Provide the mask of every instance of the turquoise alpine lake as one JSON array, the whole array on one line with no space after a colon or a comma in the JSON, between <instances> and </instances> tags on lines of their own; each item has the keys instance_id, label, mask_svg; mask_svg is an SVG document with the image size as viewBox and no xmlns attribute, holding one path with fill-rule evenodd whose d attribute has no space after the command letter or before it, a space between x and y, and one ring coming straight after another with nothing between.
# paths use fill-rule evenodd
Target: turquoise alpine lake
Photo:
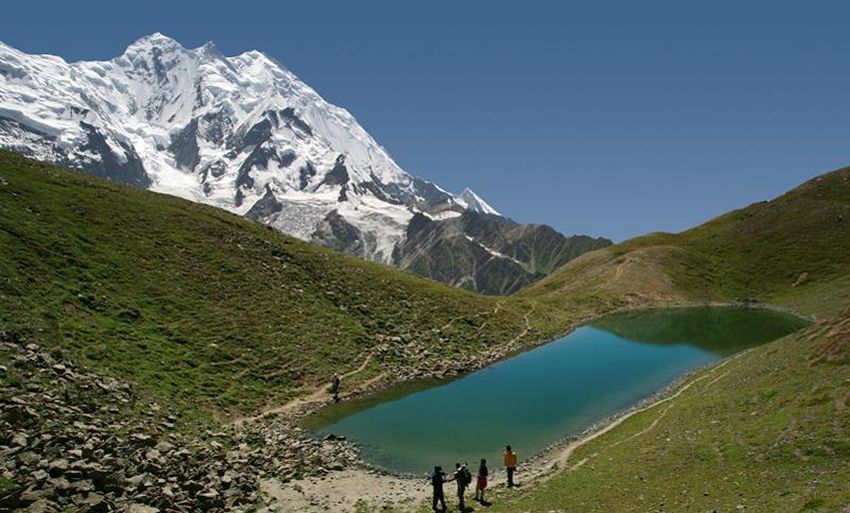
<instances>
[{"instance_id":1,"label":"turquoise alpine lake","mask_svg":"<svg viewBox=\"0 0 850 513\"><path fill-rule=\"evenodd\" d=\"M493 468L501 468L500 452L508 443L525 459L561 439L579 433L594 424L628 408L664 389L688 371L710 364L742 350L777 339L804 326L806 322L791 315L765 310L714 307L649 310L609 316L579 328L559 339L451 381L397 389L362 401L328 407L316 416L325 425L312 425L317 436L331 434L345 436L359 445L363 459L375 466L400 474L424 474L436 465L453 470L455 462L468 461L474 469L481 458L486 458Z\"/></svg>"}]
</instances>

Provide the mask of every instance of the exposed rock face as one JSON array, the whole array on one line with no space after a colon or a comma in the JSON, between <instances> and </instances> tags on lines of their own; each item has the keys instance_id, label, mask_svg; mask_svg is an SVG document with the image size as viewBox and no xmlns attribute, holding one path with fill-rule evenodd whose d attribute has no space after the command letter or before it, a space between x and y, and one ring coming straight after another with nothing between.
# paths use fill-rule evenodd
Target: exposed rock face
<instances>
[{"instance_id":1,"label":"exposed rock face","mask_svg":"<svg viewBox=\"0 0 850 513\"><path fill-rule=\"evenodd\" d=\"M171 135L171 143L168 149L174 156L175 163L178 168L193 173L200 161L198 138L198 119L193 119L186 127Z\"/></svg>"},{"instance_id":2,"label":"exposed rock face","mask_svg":"<svg viewBox=\"0 0 850 513\"><path fill-rule=\"evenodd\" d=\"M397 265L421 275L488 294L509 294L542 277L580 254L610 245L612 241L581 236L566 237L545 225L522 225L496 215L467 211L460 216L444 220L433 220L423 215L414 216L410 223L404 240L397 247L394 256Z\"/></svg>"},{"instance_id":3,"label":"exposed rock face","mask_svg":"<svg viewBox=\"0 0 850 513\"><path fill-rule=\"evenodd\" d=\"M257 220L269 218L283 209L283 204L276 199L271 189L267 188L265 195L253 205L249 211L245 215L249 218Z\"/></svg>"},{"instance_id":4,"label":"exposed rock face","mask_svg":"<svg viewBox=\"0 0 850 513\"><path fill-rule=\"evenodd\" d=\"M365 234L348 222L335 210L328 214L318 226L312 236L313 240L338 251L361 257L374 250L375 240L367 233Z\"/></svg>"}]
</instances>

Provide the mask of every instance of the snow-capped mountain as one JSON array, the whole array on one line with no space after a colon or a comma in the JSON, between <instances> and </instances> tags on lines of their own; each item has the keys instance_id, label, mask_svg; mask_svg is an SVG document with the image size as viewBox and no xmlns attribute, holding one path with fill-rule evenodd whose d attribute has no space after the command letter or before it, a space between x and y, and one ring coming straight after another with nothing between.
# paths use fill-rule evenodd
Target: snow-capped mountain
<instances>
[{"instance_id":1,"label":"snow-capped mountain","mask_svg":"<svg viewBox=\"0 0 850 513\"><path fill-rule=\"evenodd\" d=\"M499 213L484 200L469 188L465 188L461 194L452 196L457 204L461 205L464 209L485 214L500 215Z\"/></svg>"},{"instance_id":2,"label":"snow-capped mountain","mask_svg":"<svg viewBox=\"0 0 850 513\"><path fill-rule=\"evenodd\" d=\"M273 226L286 233L382 263L398 263L394 252L407 235L410 222L417 214L438 222L456 218L467 212L498 216L498 212L468 188L457 196L402 170L346 110L330 104L278 62L258 50L231 57L223 56L212 42L191 50L158 33L139 39L113 60L68 63L57 56L25 54L0 42L0 146L97 175L224 208Z\"/></svg>"}]
</instances>

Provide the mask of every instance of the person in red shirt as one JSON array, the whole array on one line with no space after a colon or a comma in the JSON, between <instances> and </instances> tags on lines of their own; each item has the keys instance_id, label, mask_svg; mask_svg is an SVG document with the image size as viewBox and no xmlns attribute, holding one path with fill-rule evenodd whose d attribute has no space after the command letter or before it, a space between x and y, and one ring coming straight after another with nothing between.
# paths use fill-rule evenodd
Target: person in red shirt
<instances>
[{"instance_id":1,"label":"person in red shirt","mask_svg":"<svg viewBox=\"0 0 850 513\"><path fill-rule=\"evenodd\" d=\"M475 496L475 499L481 503L485 503L484 494L485 489L487 488L488 470L486 463L486 459L481 459L477 477Z\"/></svg>"}]
</instances>

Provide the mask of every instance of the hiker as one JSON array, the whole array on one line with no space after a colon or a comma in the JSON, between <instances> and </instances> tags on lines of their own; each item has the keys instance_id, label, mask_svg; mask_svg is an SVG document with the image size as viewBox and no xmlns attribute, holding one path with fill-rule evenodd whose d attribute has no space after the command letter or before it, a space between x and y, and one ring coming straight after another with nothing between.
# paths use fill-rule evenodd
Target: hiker
<instances>
[{"instance_id":1,"label":"hiker","mask_svg":"<svg viewBox=\"0 0 850 513\"><path fill-rule=\"evenodd\" d=\"M503 454L503 459L504 465L506 469L507 475L507 487L514 487L515 485L513 479L514 473L516 469L517 463L517 454L513 452L511 446L507 445Z\"/></svg>"},{"instance_id":2,"label":"hiker","mask_svg":"<svg viewBox=\"0 0 850 513\"><path fill-rule=\"evenodd\" d=\"M444 494L443 485L446 481L445 474L442 470L441 466L435 466L434 471L431 476L431 480L433 491L432 507L434 511L438 511L437 506L438 500L441 504L442 510L444 513L447 509Z\"/></svg>"},{"instance_id":3,"label":"hiker","mask_svg":"<svg viewBox=\"0 0 850 513\"><path fill-rule=\"evenodd\" d=\"M341 380L338 374L334 373L331 384L331 391L333 398L335 402L339 402L339 391Z\"/></svg>"},{"instance_id":4,"label":"hiker","mask_svg":"<svg viewBox=\"0 0 850 513\"><path fill-rule=\"evenodd\" d=\"M459 504L459 510L464 513L465 509L465 491L472 479L466 463L462 465L456 462L455 467L456 469L453 476L453 480L456 481Z\"/></svg>"},{"instance_id":5,"label":"hiker","mask_svg":"<svg viewBox=\"0 0 850 513\"><path fill-rule=\"evenodd\" d=\"M485 503L484 496L484 492L487 486L488 470L486 463L486 459L481 459L477 477L475 499L481 503Z\"/></svg>"}]
</instances>

